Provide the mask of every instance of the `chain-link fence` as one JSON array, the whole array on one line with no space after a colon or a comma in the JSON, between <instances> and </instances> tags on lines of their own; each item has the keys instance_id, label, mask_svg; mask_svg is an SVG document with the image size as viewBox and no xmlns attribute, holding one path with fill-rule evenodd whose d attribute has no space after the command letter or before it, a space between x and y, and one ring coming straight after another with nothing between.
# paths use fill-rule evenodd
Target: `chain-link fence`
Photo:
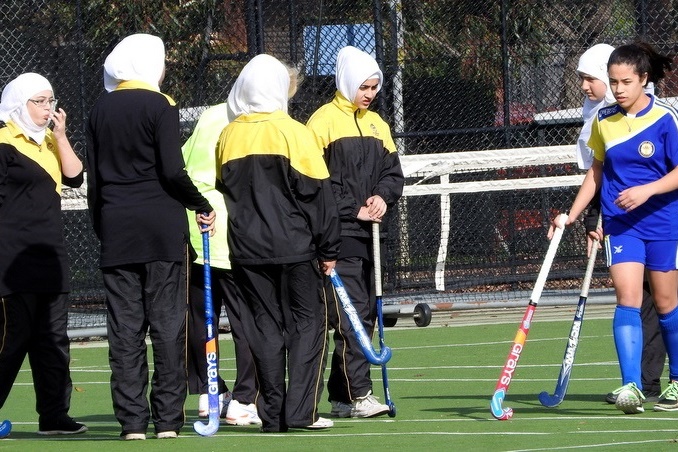
<instances>
[{"instance_id":1,"label":"chain-link fence","mask_svg":"<svg viewBox=\"0 0 678 452\"><path fill-rule=\"evenodd\" d=\"M581 122L582 95L575 69L578 56L591 45L602 42L617 45L641 38L667 54L676 51L676 9L670 0L556 0L549 2L538 0L379 0L358 2L349 0L4 0L0 9L0 36L2 40L0 85L21 73L33 70L46 76L53 84L60 106L67 111L71 141L80 157L85 153L84 125L90 108L102 89L102 60L121 38L136 31L161 35L167 46L167 74L162 90L175 98L181 108L182 134L187 137L197 116L208 105L224 101L239 70L254 55L265 52L299 68L305 79L290 106L290 115L303 122L334 94L334 60L338 48L350 44L372 53L382 65L386 80L374 108L391 124L400 155L506 149L574 144ZM408 197L390 217L392 223L387 272L390 292L433 289L433 270L440 261L440 243L445 246L446 288L455 292L481 288L520 289L532 280L545 249L544 230L552 213L569 205L577 188L451 194L453 218L448 227L441 214L441 196ZM65 210L66 240L70 250L74 306L101 307L102 293L97 265L98 245L92 233L87 212L83 208ZM452 181L577 174L576 167L555 164L457 174ZM568 245L560 255L555 276L568 279L582 272L583 234L571 234ZM658 95L669 98L678 92L675 74L658 86Z\"/></svg>"}]
</instances>

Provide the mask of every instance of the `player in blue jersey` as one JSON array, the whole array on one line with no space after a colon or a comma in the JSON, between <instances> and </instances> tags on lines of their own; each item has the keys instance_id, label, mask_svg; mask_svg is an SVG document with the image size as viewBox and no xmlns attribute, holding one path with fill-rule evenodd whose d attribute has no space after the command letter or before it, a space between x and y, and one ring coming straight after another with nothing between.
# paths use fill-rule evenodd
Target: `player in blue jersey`
<instances>
[{"instance_id":1,"label":"player in blue jersey","mask_svg":"<svg viewBox=\"0 0 678 452\"><path fill-rule=\"evenodd\" d=\"M587 206L595 194L600 191L607 261L618 300L613 321L613 333L624 385L617 390L616 407L628 414L644 412L641 377L641 362L643 338L640 311L643 293L643 275L647 271L669 359L670 384L654 408L659 411L678 411L678 278L677 265L678 251L678 157L678 111L643 90L649 82L657 83L671 67L671 58L657 53L649 44L639 42L618 47L609 57L608 68L610 86L617 103L599 110L593 124L588 144L593 151L593 161L569 213L566 225L573 223Z\"/></svg>"},{"instance_id":2,"label":"player in blue jersey","mask_svg":"<svg viewBox=\"0 0 678 452\"><path fill-rule=\"evenodd\" d=\"M599 109L617 102L609 86L609 78L607 72L607 64L614 47L601 43L593 46L583 53L578 62L577 71L585 97L582 112L584 123L577 141L577 158L580 169L589 170L593 160L593 152L588 145L592 125ZM656 403L661 393L661 377L665 364L666 352L653 299L650 292L649 283L645 280L641 310L643 334L643 346L641 368L641 381L646 402ZM604 239L602 228L597 225L600 209L600 197L596 196L588 210L585 220L589 252L594 238L603 243ZM604 399L614 405L618 396L615 392L609 392ZM650 81L645 88L646 93L654 94L654 85Z\"/></svg>"}]
</instances>

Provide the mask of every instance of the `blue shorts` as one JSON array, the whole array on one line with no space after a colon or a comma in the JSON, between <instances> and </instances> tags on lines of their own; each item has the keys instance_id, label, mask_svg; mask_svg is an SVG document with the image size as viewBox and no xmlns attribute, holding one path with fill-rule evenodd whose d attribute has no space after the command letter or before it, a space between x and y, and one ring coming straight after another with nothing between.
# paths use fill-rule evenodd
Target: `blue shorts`
<instances>
[{"instance_id":1,"label":"blue shorts","mask_svg":"<svg viewBox=\"0 0 678 452\"><path fill-rule=\"evenodd\" d=\"M678 251L678 240L658 241L650 240L646 240L627 235L615 235L617 236L605 235L605 247L607 263L608 267L615 264L629 262L635 262L643 264L648 270L657 271L671 271L677 269Z\"/></svg>"}]
</instances>

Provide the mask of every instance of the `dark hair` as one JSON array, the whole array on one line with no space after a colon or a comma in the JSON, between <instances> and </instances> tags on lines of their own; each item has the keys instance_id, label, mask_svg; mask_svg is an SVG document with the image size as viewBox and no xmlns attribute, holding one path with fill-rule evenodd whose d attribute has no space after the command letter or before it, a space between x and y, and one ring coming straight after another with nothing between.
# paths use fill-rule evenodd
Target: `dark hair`
<instances>
[{"instance_id":1,"label":"dark hair","mask_svg":"<svg viewBox=\"0 0 678 452\"><path fill-rule=\"evenodd\" d=\"M618 64L625 64L634 67L634 72L641 76L647 72L649 82L657 83L660 80L665 77L665 71L671 71L672 67L672 58L668 56L659 54L649 43L638 41L633 43L620 46L615 49L610 56L608 62L608 69L611 65Z\"/></svg>"}]
</instances>

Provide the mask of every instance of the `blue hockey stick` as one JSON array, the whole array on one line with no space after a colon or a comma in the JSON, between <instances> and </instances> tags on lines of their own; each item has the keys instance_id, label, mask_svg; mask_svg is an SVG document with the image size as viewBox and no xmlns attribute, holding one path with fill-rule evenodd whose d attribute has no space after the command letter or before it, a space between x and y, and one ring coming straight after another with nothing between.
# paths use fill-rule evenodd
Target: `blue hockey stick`
<instances>
[{"instance_id":1,"label":"blue hockey stick","mask_svg":"<svg viewBox=\"0 0 678 452\"><path fill-rule=\"evenodd\" d=\"M541 404L546 407L556 407L563 401L568 387L573 366L584 316L586 302L593 271L598 250L598 240L594 240L588 261L577 307L575 313L563 359L560 372L553 396L546 391L541 392L538 397ZM599 217L598 226L599 228L601 223Z\"/></svg>"},{"instance_id":2,"label":"blue hockey stick","mask_svg":"<svg viewBox=\"0 0 678 452\"><path fill-rule=\"evenodd\" d=\"M362 351L368 362L374 365L380 365L384 364L390 360L392 353L390 348L382 345L378 356L374 349L372 343L365 330L361 320L347 293L341 280L336 271L332 269L330 275L330 279L334 287L343 309L349 320L359 343Z\"/></svg>"},{"instance_id":3,"label":"blue hockey stick","mask_svg":"<svg viewBox=\"0 0 678 452\"><path fill-rule=\"evenodd\" d=\"M384 339L383 309L382 292L381 256L380 245L380 228L379 223L374 222L372 226L373 248L373 254L376 301L377 309L377 315L380 349L382 350L386 347ZM386 363L381 363L382 377L386 404L389 408L389 417L396 417L396 408L391 398L387 372Z\"/></svg>"},{"instance_id":4,"label":"blue hockey stick","mask_svg":"<svg viewBox=\"0 0 678 452\"><path fill-rule=\"evenodd\" d=\"M205 424L200 421L196 421L193 426L195 431L202 436L212 436L218 431L220 419L219 398L218 369L218 357L216 340L214 332L213 318L214 314L213 308L211 286L211 273L209 249L209 232L202 232L202 238L203 242L204 294L206 337L206 354L208 385L208 424Z\"/></svg>"}]
</instances>

